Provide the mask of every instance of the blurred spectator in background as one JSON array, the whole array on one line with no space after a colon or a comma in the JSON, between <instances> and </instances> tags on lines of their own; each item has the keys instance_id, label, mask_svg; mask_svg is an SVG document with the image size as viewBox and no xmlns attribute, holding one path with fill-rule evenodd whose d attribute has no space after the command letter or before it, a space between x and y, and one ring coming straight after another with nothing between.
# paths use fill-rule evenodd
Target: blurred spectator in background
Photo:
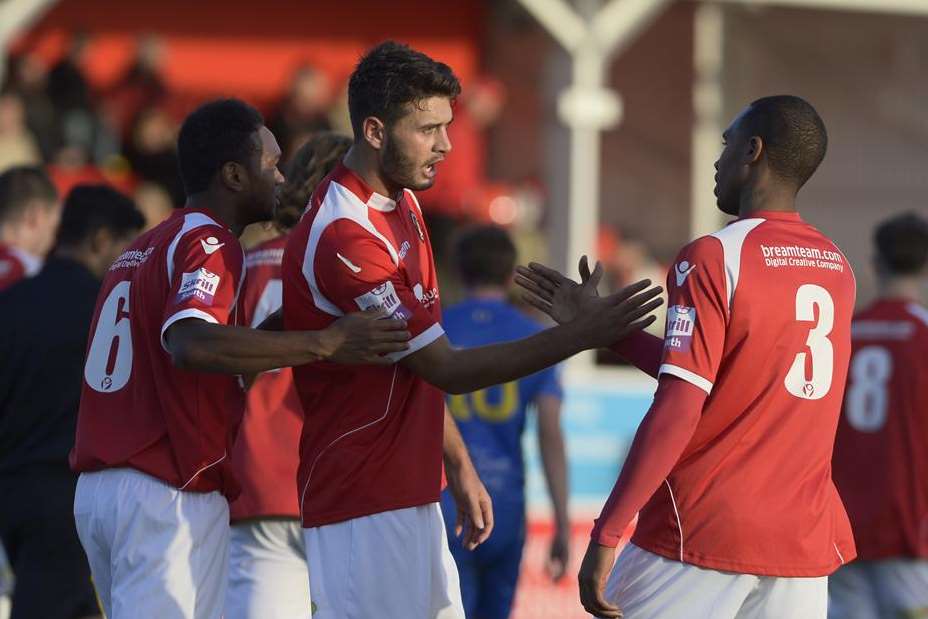
<instances>
[{"instance_id":1,"label":"blurred spectator in background","mask_svg":"<svg viewBox=\"0 0 928 619\"><path fill-rule=\"evenodd\" d=\"M146 35L139 41L135 58L122 75L105 94L105 104L107 112L121 137L126 141L130 134L132 122L138 117L143 108L162 104L168 93L167 86L162 75L162 67L164 55L164 46L160 38L154 35Z\"/></svg>"},{"instance_id":2,"label":"blurred spectator in background","mask_svg":"<svg viewBox=\"0 0 928 619\"><path fill-rule=\"evenodd\" d=\"M548 571L554 581L560 580L566 572L568 561L569 519L567 509L568 484L565 447L560 422L563 394L557 367L551 367L526 378L468 394L450 396L448 406L458 425L474 464L492 499L495 527L491 537L473 551L467 550L454 532L457 510L450 492L443 492L442 505L450 548L458 567L465 613L468 618L505 619L509 616L516 589L526 532L525 473L521 438L525 428L528 406L535 405L537 413L539 447L553 509L555 532L549 551ZM517 257L515 245L505 230L491 226L474 228L463 234L456 244L454 259L462 281L468 290L467 300L444 311L443 324L449 339L455 346L468 348L525 338L544 328L506 302L507 291L512 279Z\"/></svg>"},{"instance_id":3,"label":"blurred spectator in background","mask_svg":"<svg viewBox=\"0 0 928 619\"><path fill-rule=\"evenodd\" d=\"M163 187L157 184L148 182L142 182L135 189L133 196L137 206L146 219L143 232L162 222L170 216L175 207L171 197Z\"/></svg>"},{"instance_id":4,"label":"blurred spectator in background","mask_svg":"<svg viewBox=\"0 0 928 619\"><path fill-rule=\"evenodd\" d=\"M133 172L141 179L160 185L167 191L174 205L184 204L185 196L178 169L178 160L175 146L178 126L162 107L150 106L142 109L133 123L125 153Z\"/></svg>"},{"instance_id":5,"label":"blurred spectator in background","mask_svg":"<svg viewBox=\"0 0 928 619\"><path fill-rule=\"evenodd\" d=\"M68 454L73 446L88 333L101 279L109 267L141 230L145 219L128 198L105 186L78 186L68 195L54 252L38 275L17 284L0 294L0 339L4 344L4 354L0 358L0 496L10 498L0 503L0 538L9 556L15 577L11 619L71 619L100 615L85 554L78 540L72 515L76 477L68 465Z\"/></svg>"},{"instance_id":6,"label":"blurred spectator in background","mask_svg":"<svg viewBox=\"0 0 928 619\"><path fill-rule=\"evenodd\" d=\"M231 526L229 556L229 582L226 596L225 619L262 619L270 617L309 619L311 612L308 570L296 488L294 482L299 464L299 445L304 413L295 390L291 367L259 374L248 393L247 407L231 455L233 468L243 492L230 506ZM327 132L318 133L298 150L286 169L286 179L272 225L275 236L246 253L247 276L242 293L245 324L256 327L282 305L281 262L288 232L299 220L312 193L320 182L340 161L353 142L350 138Z\"/></svg>"},{"instance_id":7,"label":"blurred spectator in background","mask_svg":"<svg viewBox=\"0 0 928 619\"><path fill-rule=\"evenodd\" d=\"M314 133L331 129L328 114L331 96L331 85L328 76L321 71L309 65L303 65L296 70L286 94L271 117L267 126L277 138L282 148L284 161L290 159L297 149L311 137Z\"/></svg>"},{"instance_id":8,"label":"blurred spectator in background","mask_svg":"<svg viewBox=\"0 0 928 619\"><path fill-rule=\"evenodd\" d=\"M22 278L34 276L40 269L45 256L52 247L61 214L61 207L56 189L43 171L36 167L14 167L0 174L0 292Z\"/></svg>"},{"instance_id":9,"label":"blurred spectator in background","mask_svg":"<svg viewBox=\"0 0 928 619\"><path fill-rule=\"evenodd\" d=\"M26 119L26 124L37 142L43 159L47 161L51 160L60 143L60 138L54 106L47 92L47 69L41 59L35 54L26 53L10 57L3 92L15 93L22 100Z\"/></svg>"},{"instance_id":10,"label":"blurred spectator in background","mask_svg":"<svg viewBox=\"0 0 928 619\"><path fill-rule=\"evenodd\" d=\"M41 154L37 143L33 135L26 125L26 118L22 98L17 94L11 91L0 95L0 172L14 166L23 165L32 165L41 163Z\"/></svg>"}]
</instances>

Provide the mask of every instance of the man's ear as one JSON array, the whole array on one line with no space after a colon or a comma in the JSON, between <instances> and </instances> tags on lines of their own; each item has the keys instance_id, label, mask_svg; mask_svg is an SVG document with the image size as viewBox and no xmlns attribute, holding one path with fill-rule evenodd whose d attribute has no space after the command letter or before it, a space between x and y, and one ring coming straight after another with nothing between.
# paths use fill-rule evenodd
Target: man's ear
<instances>
[{"instance_id":1,"label":"man's ear","mask_svg":"<svg viewBox=\"0 0 928 619\"><path fill-rule=\"evenodd\" d=\"M220 180L225 187L234 192L241 192L248 188L248 175L243 165L237 162L230 161L223 164L220 170Z\"/></svg>"},{"instance_id":2,"label":"man's ear","mask_svg":"<svg viewBox=\"0 0 928 619\"><path fill-rule=\"evenodd\" d=\"M749 165L757 163L760 159L765 149L765 145L762 139L758 136L753 136L749 139L745 157L745 163Z\"/></svg>"},{"instance_id":3,"label":"man's ear","mask_svg":"<svg viewBox=\"0 0 928 619\"><path fill-rule=\"evenodd\" d=\"M374 150L380 150L383 146L385 135L385 125L379 118L372 116L365 118L362 124L362 132L365 140Z\"/></svg>"}]
</instances>

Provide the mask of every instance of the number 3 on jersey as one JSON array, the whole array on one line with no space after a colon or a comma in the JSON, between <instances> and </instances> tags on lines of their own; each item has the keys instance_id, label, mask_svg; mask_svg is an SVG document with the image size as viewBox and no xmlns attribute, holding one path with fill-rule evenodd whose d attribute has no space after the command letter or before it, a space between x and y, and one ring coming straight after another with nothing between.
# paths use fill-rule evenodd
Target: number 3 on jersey
<instances>
[{"instance_id":1,"label":"number 3 on jersey","mask_svg":"<svg viewBox=\"0 0 928 619\"><path fill-rule=\"evenodd\" d=\"M126 385L130 377L133 359L132 342L129 315L129 298L130 282L124 281L116 285L107 297L101 309L86 361L84 377L88 385L97 392L108 393L117 391Z\"/></svg>"},{"instance_id":2,"label":"number 3 on jersey","mask_svg":"<svg viewBox=\"0 0 928 619\"><path fill-rule=\"evenodd\" d=\"M826 396L830 390L832 382L834 365L834 351L832 343L828 338L833 328L834 318L834 305L831 295L823 287L813 284L806 284L799 287L796 296L796 321L816 321L815 308L818 307L818 318L816 324L809 332L806 343L809 352L798 352L784 380L785 387L790 394L801 399L817 400ZM807 354L811 356L811 376L807 376L806 368L807 362Z\"/></svg>"}]
</instances>

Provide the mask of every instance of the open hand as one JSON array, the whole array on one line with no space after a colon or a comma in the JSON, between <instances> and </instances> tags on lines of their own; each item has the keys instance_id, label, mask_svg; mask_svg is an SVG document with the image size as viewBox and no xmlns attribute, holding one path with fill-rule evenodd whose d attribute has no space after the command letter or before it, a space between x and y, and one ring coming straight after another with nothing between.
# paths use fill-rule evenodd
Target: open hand
<instances>
[{"instance_id":1,"label":"open hand","mask_svg":"<svg viewBox=\"0 0 928 619\"><path fill-rule=\"evenodd\" d=\"M387 365L393 363L386 355L407 350L410 337L405 320L390 319L382 309L377 307L344 316L319 333L322 342L323 358L329 361L345 364L370 364Z\"/></svg>"}]
</instances>

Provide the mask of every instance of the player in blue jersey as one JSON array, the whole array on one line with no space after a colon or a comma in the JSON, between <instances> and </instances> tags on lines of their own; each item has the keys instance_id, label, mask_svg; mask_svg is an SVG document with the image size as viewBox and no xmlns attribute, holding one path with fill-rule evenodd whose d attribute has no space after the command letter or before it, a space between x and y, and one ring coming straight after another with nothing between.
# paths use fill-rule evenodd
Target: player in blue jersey
<instances>
[{"instance_id":1,"label":"player in blue jersey","mask_svg":"<svg viewBox=\"0 0 928 619\"><path fill-rule=\"evenodd\" d=\"M468 394L451 396L448 403L477 469L492 498L495 516L495 528L492 536L474 551L466 550L454 533L456 509L449 492L443 494L442 507L449 533L449 544L459 570L464 606L468 619L504 619L509 616L517 583L525 536L525 476L521 440L529 407L534 405L537 409L540 450L553 507L555 534L549 553L548 571L555 581L563 577L567 567L569 530L567 511L567 481L565 448L560 426L562 391L556 367L552 367L522 379ZM461 236L456 247L456 266L468 292L467 300L444 311L443 325L450 340L456 347L475 347L527 337L544 328L507 302L507 291L516 262L516 249L508 234L501 227L476 227Z\"/></svg>"}]
</instances>

